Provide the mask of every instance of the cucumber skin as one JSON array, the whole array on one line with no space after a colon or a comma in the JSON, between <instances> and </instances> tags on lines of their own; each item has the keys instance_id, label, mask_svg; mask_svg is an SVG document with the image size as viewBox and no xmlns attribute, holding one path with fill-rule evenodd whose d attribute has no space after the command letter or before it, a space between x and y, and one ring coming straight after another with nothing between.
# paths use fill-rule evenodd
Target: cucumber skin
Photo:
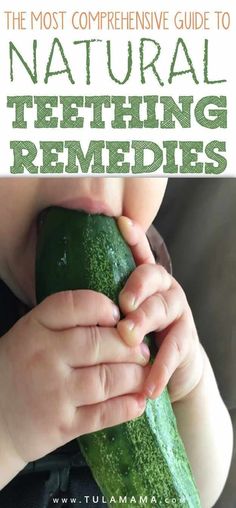
<instances>
[{"instance_id":1,"label":"cucumber skin","mask_svg":"<svg viewBox=\"0 0 236 508\"><path fill-rule=\"evenodd\" d=\"M36 259L36 298L38 302L53 293L67 289L92 289L104 293L118 305L118 295L129 275L135 268L134 260L128 247L121 236L115 221L111 218L103 215L91 215L84 212L56 207L52 207L43 215L39 225L39 230Z\"/></svg>"},{"instance_id":2,"label":"cucumber skin","mask_svg":"<svg viewBox=\"0 0 236 508\"><path fill-rule=\"evenodd\" d=\"M179 508L201 508L198 494L182 441L178 433L176 421L166 388L161 396L153 401L148 398L144 415L131 421L86 435L80 436L78 440L82 452L91 470L94 477L106 499L108 506L125 507L130 508L135 504L131 500L133 495L136 500L135 506L149 508L173 505ZM40 221L36 257L36 297L38 303L47 296L58 291L73 289L91 289L101 292L118 304L118 296L128 277L136 266L131 252L120 233L115 220L109 217L55 207L50 207ZM150 336L144 339L152 348L151 358L153 362L156 351ZM147 497L148 503L139 502L140 496ZM127 496L127 502L119 502L120 497Z\"/></svg>"}]
</instances>

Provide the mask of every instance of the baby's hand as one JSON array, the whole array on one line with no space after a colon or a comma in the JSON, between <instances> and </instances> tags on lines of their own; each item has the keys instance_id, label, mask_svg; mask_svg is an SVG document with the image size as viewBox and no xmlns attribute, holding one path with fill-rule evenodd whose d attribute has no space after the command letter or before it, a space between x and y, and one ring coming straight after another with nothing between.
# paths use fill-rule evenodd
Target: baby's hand
<instances>
[{"instance_id":1,"label":"baby's hand","mask_svg":"<svg viewBox=\"0 0 236 508\"><path fill-rule=\"evenodd\" d=\"M117 222L125 239L132 249L137 266L129 278L120 294L119 300L120 308L126 317L118 323L118 330L124 341L131 346L137 346L149 332L155 331L155 339L159 349L154 362L145 382L143 391L148 397L153 399L159 396L167 384L172 402L185 398L200 381L203 370L203 359L202 350L190 308L183 290L176 280L161 266L156 264L146 236L140 226L125 217L120 217Z\"/></svg>"},{"instance_id":2,"label":"baby's hand","mask_svg":"<svg viewBox=\"0 0 236 508\"><path fill-rule=\"evenodd\" d=\"M119 318L119 311L110 299L100 293L87 290L60 292L47 298L21 319L14 326L0 341L0 443L7 443L9 453L14 453L26 463L41 457L76 437L135 418L143 413L145 406L145 397L139 393L149 370L149 354L145 345L138 345L132 348L126 345L119 335L115 327Z\"/></svg>"}]
</instances>

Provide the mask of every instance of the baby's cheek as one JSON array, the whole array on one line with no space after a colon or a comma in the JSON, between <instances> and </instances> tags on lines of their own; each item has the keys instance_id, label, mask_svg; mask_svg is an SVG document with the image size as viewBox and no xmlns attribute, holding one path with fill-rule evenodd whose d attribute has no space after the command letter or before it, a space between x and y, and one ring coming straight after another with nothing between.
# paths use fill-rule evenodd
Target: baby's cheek
<instances>
[{"instance_id":1,"label":"baby's cheek","mask_svg":"<svg viewBox=\"0 0 236 508\"><path fill-rule=\"evenodd\" d=\"M0 227L0 276L17 297L25 303L32 305L34 300L34 266L36 235L37 197L37 191L39 183L37 178L33 180L24 178L20 179L12 178L2 178L0 188L0 212L1 216Z\"/></svg>"},{"instance_id":2,"label":"baby's cheek","mask_svg":"<svg viewBox=\"0 0 236 508\"><path fill-rule=\"evenodd\" d=\"M123 211L123 214L138 222L143 228L146 231L153 221L160 207L165 191L167 183L167 178L134 178L130 179L125 179Z\"/></svg>"}]
</instances>

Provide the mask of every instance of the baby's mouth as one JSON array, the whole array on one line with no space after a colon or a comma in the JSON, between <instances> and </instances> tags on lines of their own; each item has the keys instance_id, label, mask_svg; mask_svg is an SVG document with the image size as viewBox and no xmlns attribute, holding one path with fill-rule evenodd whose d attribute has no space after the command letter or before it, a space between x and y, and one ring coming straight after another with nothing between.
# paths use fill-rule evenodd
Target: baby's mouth
<instances>
[{"instance_id":1,"label":"baby's mouth","mask_svg":"<svg viewBox=\"0 0 236 508\"><path fill-rule=\"evenodd\" d=\"M83 195L85 196L72 196L68 198L53 203L54 206L72 209L77 210L82 210L88 213L95 214L102 214L110 216L114 216L114 212L109 204L105 200L99 199L95 199L94 197Z\"/></svg>"}]
</instances>

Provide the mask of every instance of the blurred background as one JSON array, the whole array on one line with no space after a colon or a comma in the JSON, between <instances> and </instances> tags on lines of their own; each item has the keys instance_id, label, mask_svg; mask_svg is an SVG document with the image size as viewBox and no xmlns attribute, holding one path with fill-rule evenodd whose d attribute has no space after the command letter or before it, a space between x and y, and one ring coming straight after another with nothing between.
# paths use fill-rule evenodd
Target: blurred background
<instances>
[{"instance_id":1,"label":"blurred background","mask_svg":"<svg viewBox=\"0 0 236 508\"><path fill-rule=\"evenodd\" d=\"M173 274L183 287L185 291L194 316L200 339L209 357L215 373L221 394L228 408L236 431L236 179L198 179L170 179L163 202L154 224L163 237L171 256L173 268ZM236 508L236 449L234 445L234 453L229 477L221 497L215 506L217 508Z\"/></svg>"}]
</instances>

